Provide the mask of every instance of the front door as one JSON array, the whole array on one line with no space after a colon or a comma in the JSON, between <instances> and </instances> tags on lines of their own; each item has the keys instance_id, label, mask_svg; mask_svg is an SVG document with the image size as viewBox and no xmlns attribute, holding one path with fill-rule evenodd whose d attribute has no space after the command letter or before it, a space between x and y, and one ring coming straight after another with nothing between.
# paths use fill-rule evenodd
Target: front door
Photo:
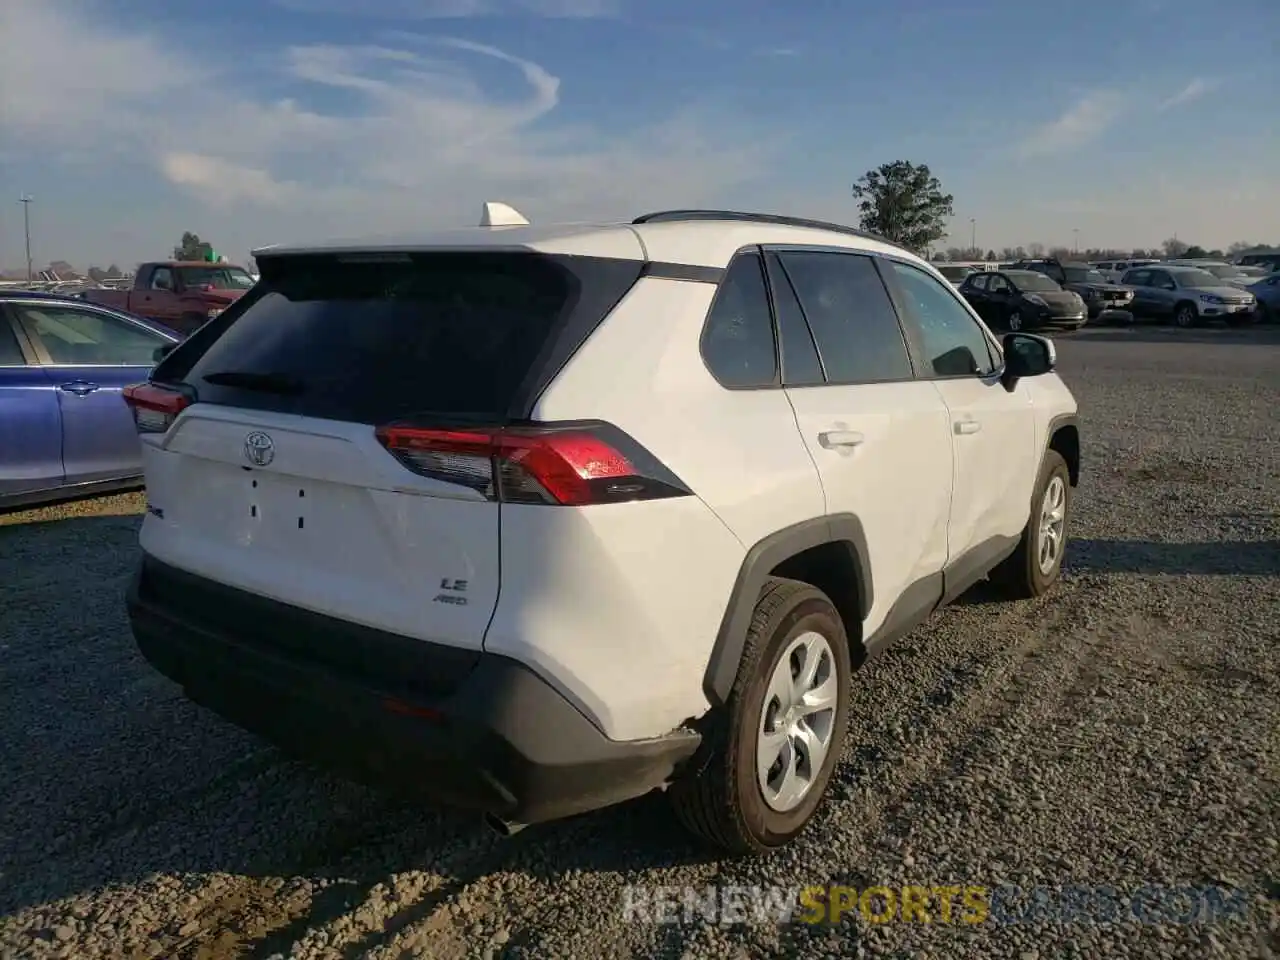
<instances>
[{"instance_id":1,"label":"front door","mask_svg":"<svg viewBox=\"0 0 1280 960\"><path fill-rule=\"evenodd\" d=\"M123 387L147 379L156 347L172 342L157 333L127 319L88 306L27 302L12 307L37 350L55 391L62 421L62 460L67 484L131 477L141 475L141 451L132 417L122 398Z\"/></svg>"},{"instance_id":2,"label":"front door","mask_svg":"<svg viewBox=\"0 0 1280 960\"><path fill-rule=\"evenodd\" d=\"M889 270L912 338L926 368L923 372L944 402L949 413L948 432L953 451L954 477L949 529L949 565L958 581L977 570L985 571L1019 537L1028 520L1034 483L1039 467L1035 441L1035 424L1029 390L1007 390L997 376L1002 364L990 337L960 298L924 270L893 260Z\"/></svg>"},{"instance_id":3,"label":"front door","mask_svg":"<svg viewBox=\"0 0 1280 960\"><path fill-rule=\"evenodd\" d=\"M58 487L63 483L61 419L58 401L52 384L37 362L35 354L27 344L25 334L11 322L4 306L0 304L0 501L9 496Z\"/></svg>"}]
</instances>

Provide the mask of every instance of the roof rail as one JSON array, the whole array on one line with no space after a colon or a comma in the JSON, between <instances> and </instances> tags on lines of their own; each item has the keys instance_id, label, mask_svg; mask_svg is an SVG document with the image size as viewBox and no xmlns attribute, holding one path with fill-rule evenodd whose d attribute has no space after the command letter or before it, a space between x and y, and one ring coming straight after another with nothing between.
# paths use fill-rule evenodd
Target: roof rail
<instances>
[{"instance_id":1,"label":"roof rail","mask_svg":"<svg viewBox=\"0 0 1280 960\"><path fill-rule=\"evenodd\" d=\"M665 222L727 221L751 222L823 230L877 241L901 248L902 245L874 233L835 223L791 216L713 209L682 209L650 213L635 218L631 223L638 224Z\"/></svg>"}]
</instances>

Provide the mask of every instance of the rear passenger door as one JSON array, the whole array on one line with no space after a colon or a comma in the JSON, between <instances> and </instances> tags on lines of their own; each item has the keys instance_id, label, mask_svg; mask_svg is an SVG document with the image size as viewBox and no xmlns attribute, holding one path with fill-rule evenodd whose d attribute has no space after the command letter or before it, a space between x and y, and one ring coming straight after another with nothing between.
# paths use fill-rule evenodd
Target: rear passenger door
<instances>
[{"instance_id":1,"label":"rear passenger door","mask_svg":"<svg viewBox=\"0 0 1280 960\"><path fill-rule=\"evenodd\" d=\"M947 560L947 533L951 496L952 456L947 409L930 383L917 381L903 332L874 258L846 252L777 247L766 254L784 367L784 386L801 433L821 477L828 515L852 514L862 522L869 558L872 597L863 627L868 638L885 624L898 601L912 608L929 607L940 598L939 575ZM900 606L898 615L922 612Z\"/></svg>"},{"instance_id":2,"label":"rear passenger door","mask_svg":"<svg viewBox=\"0 0 1280 960\"><path fill-rule=\"evenodd\" d=\"M5 305L0 302L0 506L5 497L55 488L63 484L61 421L58 401L52 382L35 362L37 358L22 329L14 323Z\"/></svg>"},{"instance_id":3,"label":"rear passenger door","mask_svg":"<svg viewBox=\"0 0 1280 960\"><path fill-rule=\"evenodd\" d=\"M974 572L984 573L1021 533L1028 520L1032 493L1039 467L1031 393L1027 388L1007 390L999 378L1003 360L987 332L948 287L917 266L895 260L887 262L887 276L904 316L907 332L923 368L920 374L943 400L949 413L947 431L954 450L954 488L949 527L949 582L972 581Z\"/></svg>"}]
</instances>

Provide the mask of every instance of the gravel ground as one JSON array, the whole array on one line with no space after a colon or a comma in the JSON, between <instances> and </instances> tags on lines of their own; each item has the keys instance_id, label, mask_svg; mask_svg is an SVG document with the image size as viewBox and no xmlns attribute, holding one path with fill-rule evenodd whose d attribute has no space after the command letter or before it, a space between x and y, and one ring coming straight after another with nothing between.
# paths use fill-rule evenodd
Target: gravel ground
<instances>
[{"instance_id":1,"label":"gravel ground","mask_svg":"<svg viewBox=\"0 0 1280 960\"><path fill-rule=\"evenodd\" d=\"M978 590L866 668L858 679L848 747L837 773L833 799L796 847L768 860L718 864L682 837L659 798L496 840L472 818L407 806L294 763L188 703L134 653L120 598L136 556L137 495L0 518L0 879L0 956L198 960L308 958L923 956L1000 958L1276 956L1280 951L1280 668L1280 330L1090 331L1060 340L1061 369L1082 404L1085 463L1065 581L1047 598L1013 605L989 603ZM1214 923L998 923L869 923L853 914L837 925L693 922L661 925L623 917L623 888L828 885L1101 885L1131 892L1145 884L1217 885L1248 891L1246 914Z\"/></svg>"}]
</instances>

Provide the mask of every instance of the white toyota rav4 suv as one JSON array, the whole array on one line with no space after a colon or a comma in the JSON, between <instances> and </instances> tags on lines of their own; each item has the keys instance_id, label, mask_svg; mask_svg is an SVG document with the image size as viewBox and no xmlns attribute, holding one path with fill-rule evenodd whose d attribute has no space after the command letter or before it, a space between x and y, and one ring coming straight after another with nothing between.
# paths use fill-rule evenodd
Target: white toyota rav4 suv
<instances>
[{"instance_id":1,"label":"white toyota rav4 suv","mask_svg":"<svg viewBox=\"0 0 1280 960\"><path fill-rule=\"evenodd\" d=\"M1080 452L1075 400L1056 374L1052 342L1022 333L998 341L928 262L888 242L836 224L722 211L676 211L643 216L629 224L538 227L493 204L483 227L405 241L268 248L255 252L262 280L243 298L176 348L128 396L143 443L148 505L128 608L141 653L197 702L286 749L368 781L481 812L499 831L560 818L665 788L684 824L729 853L765 852L796 837L821 802L842 749L850 687L859 664L988 575L1016 597L1038 596L1058 579Z\"/></svg>"}]
</instances>

